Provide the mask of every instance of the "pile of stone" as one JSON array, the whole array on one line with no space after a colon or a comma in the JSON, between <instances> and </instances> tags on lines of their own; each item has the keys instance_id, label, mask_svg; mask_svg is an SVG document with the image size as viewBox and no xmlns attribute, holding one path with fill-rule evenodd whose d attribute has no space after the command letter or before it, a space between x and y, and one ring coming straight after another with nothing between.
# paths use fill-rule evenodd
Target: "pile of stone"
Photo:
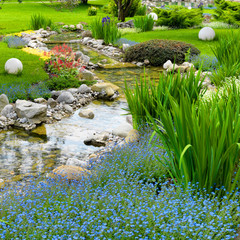
<instances>
[{"instance_id":1,"label":"pile of stone","mask_svg":"<svg viewBox=\"0 0 240 240\"><path fill-rule=\"evenodd\" d=\"M82 31L83 30L83 26L80 22L79 24L73 25L74 24L68 25L63 25L63 30L72 31Z\"/></svg>"},{"instance_id":2,"label":"pile of stone","mask_svg":"<svg viewBox=\"0 0 240 240\"><path fill-rule=\"evenodd\" d=\"M35 128L42 123L53 123L71 115L77 109L89 103L94 99L102 99L113 100L119 96L118 87L112 84L111 83L100 83L94 84L91 88L84 84L83 84L78 88L71 88L67 90L61 91L51 91L51 97L47 100L40 98L35 99L34 102L30 101L22 100L17 100L15 104L10 104L8 98L5 94L0 95L0 130L7 130L13 128L22 128L26 130L31 130Z\"/></svg>"},{"instance_id":3,"label":"pile of stone","mask_svg":"<svg viewBox=\"0 0 240 240\"><path fill-rule=\"evenodd\" d=\"M117 23L117 27L120 28L134 28L134 24L133 20L128 20L130 21Z\"/></svg>"}]
</instances>

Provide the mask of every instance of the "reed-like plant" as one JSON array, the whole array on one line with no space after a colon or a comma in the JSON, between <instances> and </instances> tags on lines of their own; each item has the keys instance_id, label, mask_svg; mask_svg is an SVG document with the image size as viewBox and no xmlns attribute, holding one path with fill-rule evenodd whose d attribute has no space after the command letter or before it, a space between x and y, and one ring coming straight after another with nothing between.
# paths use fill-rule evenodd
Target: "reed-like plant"
<instances>
[{"instance_id":1,"label":"reed-like plant","mask_svg":"<svg viewBox=\"0 0 240 240\"><path fill-rule=\"evenodd\" d=\"M53 24L52 20L40 14L34 14L31 16L30 25L30 29L32 29L37 30L41 28L46 29L46 27L51 27Z\"/></svg>"},{"instance_id":2,"label":"reed-like plant","mask_svg":"<svg viewBox=\"0 0 240 240\"><path fill-rule=\"evenodd\" d=\"M99 18L95 18L95 20L91 23L90 27L92 32L93 37L97 39L103 39L106 45L107 44L111 43L114 44L120 39L121 35L121 34L117 27L116 23L107 16L101 19Z\"/></svg>"},{"instance_id":3,"label":"reed-like plant","mask_svg":"<svg viewBox=\"0 0 240 240\"><path fill-rule=\"evenodd\" d=\"M125 81L125 95L128 103L128 107L127 111L132 114L133 118L133 122L134 128L137 128L148 121L147 112L154 118L159 119L160 116L158 106L163 105L167 110L171 109L169 96L173 96L179 103L180 99L180 93L185 92L190 98L192 102L197 100L200 94L204 94L204 90L202 90L202 83L204 79L201 79L201 71L195 76L194 70L192 69L188 73L182 76L180 72L176 74L170 72L166 74L164 73L160 74L159 81L149 79L147 80L146 76L137 80L133 89L127 86L127 84Z\"/></svg>"},{"instance_id":4,"label":"reed-like plant","mask_svg":"<svg viewBox=\"0 0 240 240\"><path fill-rule=\"evenodd\" d=\"M239 92L235 87L235 90L228 89L228 98L222 98L214 97L209 103L199 102L197 105L193 103L190 97L182 93L180 95L180 101L170 96L171 107L169 111L162 103L158 108L160 119L159 124L149 113L149 118L153 125L155 132L161 138L169 157L165 160L159 159L169 170L170 175L175 182L182 184L185 188L189 188L189 183L196 184L200 189L204 189L209 193L222 188L230 192L236 189L239 179L240 170L239 167L239 150L240 128L240 99L234 95Z\"/></svg>"},{"instance_id":5,"label":"reed-like plant","mask_svg":"<svg viewBox=\"0 0 240 240\"><path fill-rule=\"evenodd\" d=\"M152 17L149 15L145 15L147 16L143 16L134 18L134 25L136 29L140 29L143 32L150 31L152 30L154 25L154 21Z\"/></svg>"},{"instance_id":6,"label":"reed-like plant","mask_svg":"<svg viewBox=\"0 0 240 240\"><path fill-rule=\"evenodd\" d=\"M237 33L232 32L227 34L223 34L219 37L218 41L214 47L212 47L212 50L214 54L218 61L218 68L214 73L213 71L212 80L216 85L221 85L226 77L239 76L240 72L240 35Z\"/></svg>"}]
</instances>

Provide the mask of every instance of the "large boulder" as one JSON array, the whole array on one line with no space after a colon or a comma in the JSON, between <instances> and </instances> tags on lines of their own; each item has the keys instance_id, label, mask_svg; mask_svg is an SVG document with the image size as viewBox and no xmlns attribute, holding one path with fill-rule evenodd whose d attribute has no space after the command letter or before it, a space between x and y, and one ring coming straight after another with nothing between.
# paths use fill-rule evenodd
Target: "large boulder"
<instances>
[{"instance_id":1,"label":"large boulder","mask_svg":"<svg viewBox=\"0 0 240 240\"><path fill-rule=\"evenodd\" d=\"M26 118L31 123L38 124L45 121L46 120L47 110L47 105L35 103L29 101L23 100L17 100L16 103L16 108L17 116L20 118Z\"/></svg>"},{"instance_id":2,"label":"large boulder","mask_svg":"<svg viewBox=\"0 0 240 240\"><path fill-rule=\"evenodd\" d=\"M19 59L15 58L12 58L8 60L7 61L5 64L5 71L9 74L16 74L14 75L21 73L23 69L23 65L21 61Z\"/></svg>"},{"instance_id":3,"label":"large boulder","mask_svg":"<svg viewBox=\"0 0 240 240\"><path fill-rule=\"evenodd\" d=\"M105 82L100 82L102 83L97 83L95 84L91 87L92 91L100 92L105 91L109 88L111 88L114 92L119 90L119 87L111 83Z\"/></svg>"},{"instance_id":4,"label":"large boulder","mask_svg":"<svg viewBox=\"0 0 240 240\"><path fill-rule=\"evenodd\" d=\"M80 62L85 65L88 65L90 61L90 57L84 54L80 51L77 51L75 54L75 59L77 62L80 58Z\"/></svg>"},{"instance_id":5,"label":"large boulder","mask_svg":"<svg viewBox=\"0 0 240 240\"><path fill-rule=\"evenodd\" d=\"M59 96L58 95L57 102L62 103L60 102L64 102L68 104L69 104L73 103L75 99L74 99L73 95L69 92L67 91L62 92Z\"/></svg>"},{"instance_id":6,"label":"large boulder","mask_svg":"<svg viewBox=\"0 0 240 240\"><path fill-rule=\"evenodd\" d=\"M10 104L7 105L2 109L1 114L3 116L9 118L15 119L17 116L13 106Z\"/></svg>"},{"instance_id":7,"label":"large boulder","mask_svg":"<svg viewBox=\"0 0 240 240\"><path fill-rule=\"evenodd\" d=\"M202 28L199 32L198 36L200 40L205 40L203 41L209 40L213 40L215 37L215 31L210 27L206 27Z\"/></svg>"},{"instance_id":8,"label":"large boulder","mask_svg":"<svg viewBox=\"0 0 240 240\"><path fill-rule=\"evenodd\" d=\"M2 111L5 106L9 104L9 102L8 98L5 94L1 94L0 97L0 111Z\"/></svg>"},{"instance_id":9,"label":"large boulder","mask_svg":"<svg viewBox=\"0 0 240 240\"><path fill-rule=\"evenodd\" d=\"M87 84L82 84L78 89L78 91L77 92L81 94L90 93L91 93L91 88L86 85Z\"/></svg>"},{"instance_id":10,"label":"large boulder","mask_svg":"<svg viewBox=\"0 0 240 240\"><path fill-rule=\"evenodd\" d=\"M80 72L79 76L81 77L79 78L89 81L95 80L94 79L95 74L88 70L84 69L84 70Z\"/></svg>"},{"instance_id":11,"label":"large boulder","mask_svg":"<svg viewBox=\"0 0 240 240\"><path fill-rule=\"evenodd\" d=\"M91 145L97 147L106 146L107 143L109 138L109 133L107 132L104 132L100 133L96 133L84 140L84 144L87 145Z\"/></svg>"},{"instance_id":12,"label":"large boulder","mask_svg":"<svg viewBox=\"0 0 240 240\"><path fill-rule=\"evenodd\" d=\"M119 136L120 137L127 137L129 133L133 128L132 125L131 125L128 123L124 123L120 125L114 129L113 128L112 134L115 135Z\"/></svg>"},{"instance_id":13,"label":"large boulder","mask_svg":"<svg viewBox=\"0 0 240 240\"><path fill-rule=\"evenodd\" d=\"M59 176L64 178L68 180L75 180L80 181L83 177L87 177L90 173L91 172L87 170L77 166L63 165L62 165L53 170L52 174L49 175L50 177L55 178Z\"/></svg>"}]
</instances>

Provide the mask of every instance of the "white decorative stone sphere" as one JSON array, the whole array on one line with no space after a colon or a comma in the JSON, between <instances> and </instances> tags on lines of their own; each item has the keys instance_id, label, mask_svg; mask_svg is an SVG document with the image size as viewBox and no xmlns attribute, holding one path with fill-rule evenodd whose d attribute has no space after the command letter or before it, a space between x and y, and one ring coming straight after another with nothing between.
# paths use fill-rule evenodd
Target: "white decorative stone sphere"
<instances>
[{"instance_id":1,"label":"white decorative stone sphere","mask_svg":"<svg viewBox=\"0 0 240 240\"><path fill-rule=\"evenodd\" d=\"M198 36L200 40L213 40L215 36L215 31L210 27L205 27L203 28L199 31L199 32Z\"/></svg>"},{"instance_id":2,"label":"white decorative stone sphere","mask_svg":"<svg viewBox=\"0 0 240 240\"><path fill-rule=\"evenodd\" d=\"M21 61L19 59L15 58L12 58L8 60L7 61L5 64L5 71L9 74L16 74L21 73L23 69L23 65Z\"/></svg>"},{"instance_id":3,"label":"white decorative stone sphere","mask_svg":"<svg viewBox=\"0 0 240 240\"><path fill-rule=\"evenodd\" d=\"M155 22L156 21L158 20L158 17L156 13L153 12L149 13L148 17L149 16L151 16Z\"/></svg>"}]
</instances>

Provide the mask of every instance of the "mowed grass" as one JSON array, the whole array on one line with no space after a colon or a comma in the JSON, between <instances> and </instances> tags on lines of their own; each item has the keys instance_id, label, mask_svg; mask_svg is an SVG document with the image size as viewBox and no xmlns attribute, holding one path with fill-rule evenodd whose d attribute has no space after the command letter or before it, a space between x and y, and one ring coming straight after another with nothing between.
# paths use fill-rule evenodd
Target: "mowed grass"
<instances>
[{"instance_id":1,"label":"mowed grass","mask_svg":"<svg viewBox=\"0 0 240 240\"><path fill-rule=\"evenodd\" d=\"M89 1L88 5L81 4L77 7L71 10L63 9L60 11L55 10L60 8L60 4L56 3L55 4L47 3L34 3L24 2L20 4L18 3L7 3L3 5L0 11L0 35L4 35L8 33L12 33L30 29L30 20L32 15L39 13L49 18L54 22L62 22L66 24L76 24L82 21L89 23L93 20L94 16L88 16L88 9L91 5L95 5L99 8L97 16L101 17L107 15L100 9L103 5L108 3L108 1L104 1L100 0L101 1Z\"/></svg>"},{"instance_id":2,"label":"mowed grass","mask_svg":"<svg viewBox=\"0 0 240 240\"><path fill-rule=\"evenodd\" d=\"M192 44L196 47L201 51L201 54L204 54L213 55L211 48L217 44L217 40L220 35L224 33L233 31L239 33L240 35L240 30L238 29L215 29L216 37L214 41L203 41L198 39L198 34L200 30L201 29L178 29L174 30L157 30L149 32L137 33L130 33L123 36L125 38L138 42L142 42L154 39L164 39L181 41Z\"/></svg>"},{"instance_id":3,"label":"mowed grass","mask_svg":"<svg viewBox=\"0 0 240 240\"><path fill-rule=\"evenodd\" d=\"M43 80L47 79L48 77L47 73L43 70L44 63L43 61L38 58L40 57L30 54L28 54L19 49L16 49L8 48L6 43L0 42L0 51L1 55L0 62L0 84L8 84L13 83L11 84L28 83L36 83ZM6 74L4 69L5 63L9 58L18 58L23 64L23 71L21 75L19 76Z\"/></svg>"}]
</instances>

